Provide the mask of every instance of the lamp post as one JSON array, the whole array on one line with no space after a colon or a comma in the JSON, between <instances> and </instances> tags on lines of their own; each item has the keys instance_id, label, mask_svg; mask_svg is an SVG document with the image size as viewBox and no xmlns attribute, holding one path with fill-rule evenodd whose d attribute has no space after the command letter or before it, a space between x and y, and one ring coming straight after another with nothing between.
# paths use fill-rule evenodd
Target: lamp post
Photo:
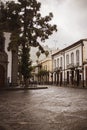
<instances>
[{"instance_id":1,"label":"lamp post","mask_svg":"<svg viewBox=\"0 0 87 130\"><path fill-rule=\"evenodd\" d=\"M65 50L64 52L64 87L65 85Z\"/></svg>"}]
</instances>

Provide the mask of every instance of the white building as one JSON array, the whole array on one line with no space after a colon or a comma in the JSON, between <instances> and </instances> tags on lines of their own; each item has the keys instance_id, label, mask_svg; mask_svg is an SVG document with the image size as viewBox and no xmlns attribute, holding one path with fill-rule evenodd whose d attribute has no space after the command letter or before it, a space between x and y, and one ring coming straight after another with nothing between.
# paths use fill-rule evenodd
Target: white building
<instances>
[{"instance_id":1,"label":"white building","mask_svg":"<svg viewBox=\"0 0 87 130\"><path fill-rule=\"evenodd\" d=\"M12 52L7 50L8 46L9 46L10 38L10 33L4 33L5 39L5 52L7 53L8 57L8 66L7 73L7 77L9 80L9 82L11 82L11 78L12 68Z\"/></svg>"},{"instance_id":2,"label":"white building","mask_svg":"<svg viewBox=\"0 0 87 130\"><path fill-rule=\"evenodd\" d=\"M53 80L54 84L61 85L66 85L85 86L83 85L87 86L87 39L82 39L75 43L57 52L53 54L52 54L53 70Z\"/></svg>"}]
</instances>

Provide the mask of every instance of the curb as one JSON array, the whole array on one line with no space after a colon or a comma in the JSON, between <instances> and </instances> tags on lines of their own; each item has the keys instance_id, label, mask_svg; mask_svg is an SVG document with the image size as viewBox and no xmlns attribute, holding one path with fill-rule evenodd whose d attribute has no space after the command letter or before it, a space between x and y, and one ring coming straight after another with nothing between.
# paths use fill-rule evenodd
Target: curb
<instances>
[{"instance_id":1,"label":"curb","mask_svg":"<svg viewBox=\"0 0 87 130\"><path fill-rule=\"evenodd\" d=\"M0 89L0 90L5 91L12 91L25 90L33 90L44 89L48 89L48 87L31 87L29 88L6 88Z\"/></svg>"}]
</instances>

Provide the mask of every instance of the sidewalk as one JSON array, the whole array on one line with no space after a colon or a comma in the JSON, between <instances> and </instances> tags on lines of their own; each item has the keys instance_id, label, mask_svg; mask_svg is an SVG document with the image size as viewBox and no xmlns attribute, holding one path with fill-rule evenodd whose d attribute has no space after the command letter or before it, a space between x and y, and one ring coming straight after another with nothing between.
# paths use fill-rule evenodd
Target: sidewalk
<instances>
[{"instance_id":1,"label":"sidewalk","mask_svg":"<svg viewBox=\"0 0 87 130\"><path fill-rule=\"evenodd\" d=\"M0 89L1 90L26 90L39 89L47 89L48 88L47 85L32 85L30 86L25 88L24 86L16 86L14 87L10 86L12 87L7 87Z\"/></svg>"}]
</instances>

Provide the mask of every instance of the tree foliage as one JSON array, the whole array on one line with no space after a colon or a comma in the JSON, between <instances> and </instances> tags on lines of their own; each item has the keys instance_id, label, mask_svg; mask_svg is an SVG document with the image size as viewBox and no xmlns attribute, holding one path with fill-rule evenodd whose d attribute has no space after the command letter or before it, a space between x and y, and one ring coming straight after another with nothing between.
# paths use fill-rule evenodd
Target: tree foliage
<instances>
[{"instance_id":1,"label":"tree foliage","mask_svg":"<svg viewBox=\"0 0 87 130\"><path fill-rule=\"evenodd\" d=\"M49 51L47 49L45 52L45 53L46 58L49 54Z\"/></svg>"},{"instance_id":2,"label":"tree foliage","mask_svg":"<svg viewBox=\"0 0 87 130\"><path fill-rule=\"evenodd\" d=\"M21 33L22 37L21 35L22 40L26 39L25 40L24 42L29 42L27 43L31 46L37 47L38 45L40 50L41 48L43 53L43 50L41 44L40 46L39 40L43 42L47 39L48 39L51 34L52 36L53 31L57 31L56 25L51 25L50 23L51 19L52 21L53 15L52 13L49 13L49 15L44 17L42 17L40 11L41 3L36 1L37 0L18 0L18 3L13 2L15 1L6 2L5 6L2 1L1 3L0 12L0 22L1 28L5 29L5 31L9 31L14 32L14 31L20 35ZM21 38L20 40L20 45L21 43Z\"/></svg>"},{"instance_id":3,"label":"tree foliage","mask_svg":"<svg viewBox=\"0 0 87 130\"><path fill-rule=\"evenodd\" d=\"M3 32L0 32L0 51L4 51L4 47L5 39Z\"/></svg>"},{"instance_id":4,"label":"tree foliage","mask_svg":"<svg viewBox=\"0 0 87 130\"><path fill-rule=\"evenodd\" d=\"M49 74L49 71L42 69L40 71L39 69L38 76L44 76Z\"/></svg>"},{"instance_id":5,"label":"tree foliage","mask_svg":"<svg viewBox=\"0 0 87 130\"><path fill-rule=\"evenodd\" d=\"M39 52L41 51L37 51L36 54L37 58L39 58L41 53Z\"/></svg>"},{"instance_id":6,"label":"tree foliage","mask_svg":"<svg viewBox=\"0 0 87 130\"><path fill-rule=\"evenodd\" d=\"M30 50L30 46L37 47L37 45L42 53L45 52L43 48L40 43L41 42L45 42L46 39L49 39L49 36L53 34L54 31L57 31L57 29L56 25L51 25L50 22L52 20L53 16L52 12L51 14L50 12L48 16L42 17L40 11L41 3L36 0L18 0L17 4L15 1L9 1L5 3L1 2L0 5L0 29L3 31L7 31L11 32L11 41L8 48L9 50L11 49L15 49L16 47L14 46L22 46L22 56L21 60L23 67L22 65L22 69L23 73L22 73L24 77L28 78L28 74L26 77L26 73L30 71L30 69L28 69L30 65L29 60L30 60L29 56L31 56L28 54Z\"/></svg>"}]
</instances>

